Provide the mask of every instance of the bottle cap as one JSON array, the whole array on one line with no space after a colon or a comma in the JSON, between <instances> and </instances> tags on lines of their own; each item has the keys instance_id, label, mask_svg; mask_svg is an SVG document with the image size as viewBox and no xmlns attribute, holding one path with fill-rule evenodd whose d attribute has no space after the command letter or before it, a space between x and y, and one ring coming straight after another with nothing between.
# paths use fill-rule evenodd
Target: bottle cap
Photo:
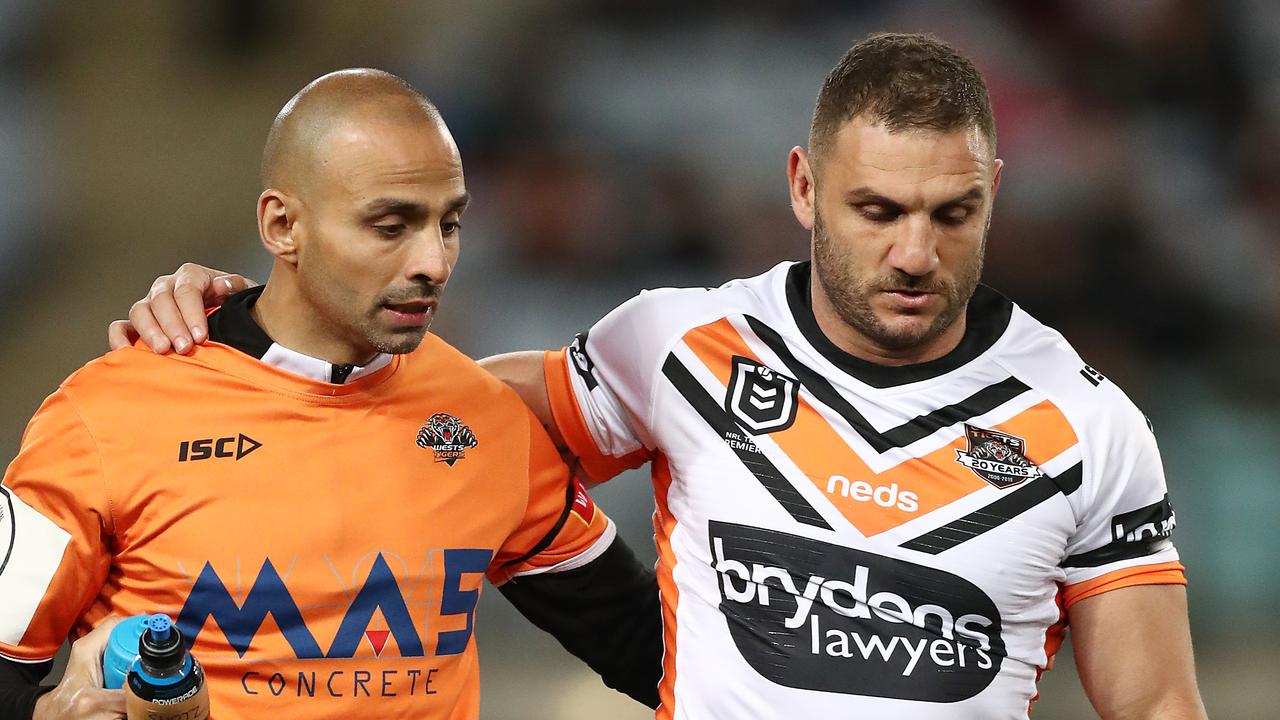
<instances>
[{"instance_id":1,"label":"bottle cap","mask_svg":"<svg viewBox=\"0 0 1280 720\"><path fill-rule=\"evenodd\" d=\"M146 618L144 622L145 630L140 637L138 646L139 662L148 674L158 677L165 677L180 672L183 668L186 656L186 649L180 632L173 624L169 617L163 614L155 614Z\"/></svg>"}]
</instances>

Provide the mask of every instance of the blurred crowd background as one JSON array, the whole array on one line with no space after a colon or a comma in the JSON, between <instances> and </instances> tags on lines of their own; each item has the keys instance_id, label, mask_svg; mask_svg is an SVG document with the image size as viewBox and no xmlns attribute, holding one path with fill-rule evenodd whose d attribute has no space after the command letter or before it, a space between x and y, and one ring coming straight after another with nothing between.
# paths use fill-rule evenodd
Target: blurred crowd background
<instances>
[{"instance_id":1,"label":"blurred crowd background","mask_svg":"<svg viewBox=\"0 0 1280 720\"><path fill-rule=\"evenodd\" d=\"M260 147L277 108L309 79L342 66L377 66L400 74L436 101L458 140L474 201L463 222L463 256L434 330L475 357L506 350L557 347L642 287L716 284L807 255L807 236L790 215L784 174L787 151L805 141L812 104L824 76L852 41L874 30L932 31L971 56L989 81L1006 169L991 231L986 281L1068 336L1087 360L1127 390L1152 419L1163 450L1186 564L1201 683L1212 717L1276 718L1280 697L1271 669L1280 664L1280 481L1280 3L1264 0L729 2L517 0L406 2L281 1L95 2L0 1L0 319L9 330L0 336L0 459L12 458L26 420L63 377L105 349L105 327L145 291L154 277L189 259L264 279L269 268L253 220ZM489 591L479 625L485 719L644 718L648 713L611 693ZM634 472L595 493L633 544L652 557L650 482ZM1043 683L1035 718L1091 717L1066 649Z\"/></svg>"}]
</instances>

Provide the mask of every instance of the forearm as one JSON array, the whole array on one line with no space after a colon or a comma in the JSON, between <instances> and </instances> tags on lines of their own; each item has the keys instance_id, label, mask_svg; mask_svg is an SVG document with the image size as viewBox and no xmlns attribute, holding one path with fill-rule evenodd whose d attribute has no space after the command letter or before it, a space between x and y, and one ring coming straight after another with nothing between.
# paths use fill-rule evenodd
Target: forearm
<instances>
[{"instance_id":1,"label":"forearm","mask_svg":"<svg viewBox=\"0 0 1280 720\"><path fill-rule=\"evenodd\" d=\"M600 674L605 684L652 708L658 705L657 687L662 674L662 623L657 585L654 573L642 565L621 539L616 539L601 556L587 565L574 570L517 577L501 586L500 591L531 622L552 635L570 652Z\"/></svg>"},{"instance_id":2,"label":"forearm","mask_svg":"<svg viewBox=\"0 0 1280 720\"><path fill-rule=\"evenodd\" d=\"M52 686L41 686L39 681L49 673L53 665L52 660L38 663L21 663L0 657L0 718L13 718L17 720L29 720L33 717L35 705L40 696L52 689Z\"/></svg>"}]
</instances>

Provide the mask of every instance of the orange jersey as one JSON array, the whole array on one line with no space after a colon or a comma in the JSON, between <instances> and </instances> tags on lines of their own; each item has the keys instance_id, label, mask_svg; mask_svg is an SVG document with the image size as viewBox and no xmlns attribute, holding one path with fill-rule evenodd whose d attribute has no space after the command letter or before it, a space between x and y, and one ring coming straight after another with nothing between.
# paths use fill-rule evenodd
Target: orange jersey
<instances>
[{"instance_id":1,"label":"orange jersey","mask_svg":"<svg viewBox=\"0 0 1280 720\"><path fill-rule=\"evenodd\" d=\"M31 663L52 657L68 635L81 636L109 614L167 613L176 620L208 674L214 717L477 718L479 677L472 623L483 578L499 584L514 576L577 567L599 554L613 540L613 526L573 481L548 437L514 393L444 342L429 335L420 349L341 386L284 371L225 345L211 343L184 357L127 348L91 362L64 382L32 419L0 492L0 655Z\"/></svg>"}]
</instances>

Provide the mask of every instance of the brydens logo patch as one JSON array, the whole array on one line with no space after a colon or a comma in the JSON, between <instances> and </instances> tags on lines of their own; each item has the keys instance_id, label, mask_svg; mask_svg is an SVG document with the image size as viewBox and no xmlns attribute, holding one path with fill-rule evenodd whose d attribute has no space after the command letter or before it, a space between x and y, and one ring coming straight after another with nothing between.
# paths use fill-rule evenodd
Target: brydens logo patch
<instances>
[{"instance_id":1,"label":"brydens logo patch","mask_svg":"<svg viewBox=\"0 0 1280 720\"><path fill-rule=\"evenodd\" d=\"M478 446L478 442L472 430L456 417L447 413L434 413L420 429L417 435L416 444L423 449L429 448L433 450L436 462L443 462L451 467L458 461L465 458L465 450Z\"/></svg>"},{"instance_id":2,"label":"brydens logo patch","mask_svg":"<svg viewBox=\"0 0 1280 720\"><path fill-rule=\"evenodd\" d=\"M993 601L973 583L951 573L854 549L761 528L711 521L709 526L713 567L717 574L722 598L720 608L737 649L756 672L776 684L800 689L929 702L956 702L976 696L994 680L1006 655L999 612Z\"/></svg>"}]
</instances>

